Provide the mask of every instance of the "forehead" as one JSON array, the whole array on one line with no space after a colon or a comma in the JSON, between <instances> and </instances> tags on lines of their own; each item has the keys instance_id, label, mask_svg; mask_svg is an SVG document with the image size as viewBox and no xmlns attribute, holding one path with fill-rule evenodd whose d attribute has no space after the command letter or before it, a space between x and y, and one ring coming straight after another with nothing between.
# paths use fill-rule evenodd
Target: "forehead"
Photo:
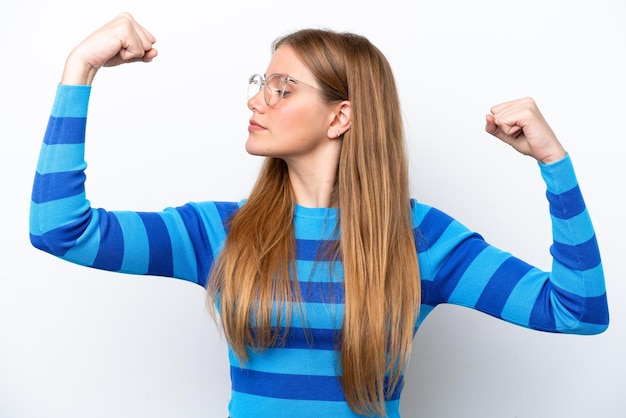
<instances>
[{"instance_id":1,"label":"forehead","mask_svg":"<svg viewBox=\"0 0 626 418\"><path fill-rule=\"evenodd\" d=\"M265 75L266 77L276 73L281 74L288 75L296 79L309 84L316 85L314 76L306 66L305 66L291 47L283 45L276 49L272 56Z\"/></svg>"}]
</instances>

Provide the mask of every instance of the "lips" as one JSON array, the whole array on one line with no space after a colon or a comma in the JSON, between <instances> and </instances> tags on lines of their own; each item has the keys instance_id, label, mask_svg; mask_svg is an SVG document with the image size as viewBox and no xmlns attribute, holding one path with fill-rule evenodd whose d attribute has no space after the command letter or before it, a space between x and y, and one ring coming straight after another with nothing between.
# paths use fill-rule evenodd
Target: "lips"
<instances>
[{"instance_id":1,"label":"lips","mask_svg":"<svg viewBox=\"0 0 626 418\"><path fill-rule=\"evenodd\" d=\"M262 130L266 128L254 120L252 118L249 122L249 130L254 130L254 131L258 130Z\"/></svg>"}]
</instances>

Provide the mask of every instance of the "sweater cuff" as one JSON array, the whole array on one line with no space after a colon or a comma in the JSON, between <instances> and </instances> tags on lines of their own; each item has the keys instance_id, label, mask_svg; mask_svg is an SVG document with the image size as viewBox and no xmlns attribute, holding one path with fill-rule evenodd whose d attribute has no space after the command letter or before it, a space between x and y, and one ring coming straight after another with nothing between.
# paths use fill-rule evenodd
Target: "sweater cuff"
<instances>
[{"instance_id":1,"label":"sweater cuff","mask_svg":"<svg viewBox=\"0 0 626 418\"><path fill-rule=\"evenodd\" d=\"M87 115L88 104L91 90L91 86L85 85L69 85L59 84L57 90L51 114L54 117L68 117L85 118Z\"/></svg>"},{"instance_id":2,"label":"sweater cuff","mask_svg":"<svg viewBox=\"0 0 626 418\"><path fill-rule=\"evenodd\" d=\"M570 190L577 186L578 184L572 162L568 153L566 156L560 160L553 163L547 164L538 163L540 168L542 177L546 183L548 191L549 191L555 194L560 194Z\"/></svg>"}]
</instances>

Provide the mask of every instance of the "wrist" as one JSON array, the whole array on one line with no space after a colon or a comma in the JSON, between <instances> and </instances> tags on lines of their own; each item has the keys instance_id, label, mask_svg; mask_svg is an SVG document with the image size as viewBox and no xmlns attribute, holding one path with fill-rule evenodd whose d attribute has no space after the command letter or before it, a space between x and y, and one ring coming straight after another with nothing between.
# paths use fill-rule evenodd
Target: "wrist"
<instances>
[{"instance_id":1,"label":"wrist","mask_svg":"<svg viewBox=\"0 0 626 418\"><path fill-rule=\"evenodd\" d=\"M71 53L66 61L61 80L61 84L74 85L91 85L98 69L94 67L84 60L83 60Z\"/></svg>"},{"instance_id":2,"label":"wrist","mask_svg":"<svg viewBox=\"0 0 626 418\"><path fill-rule=\"evenodd\" d=\"M555 136L553 141L544 144L543 147L539 148L536 152L534 156L537 161L542 164L548 165L563 159L567 153L560 142Z\"/></svg>"},{"instance_id":3,"label":"wrist","mask_svg":"<svg viewBox=\"0 0 626 418\"><path fill-rule=\"evenodd\" d=\"M567 154L564 148L560 147L559 149L549 154L545 157L539 160L539 163L546 165L552 164L559 161L563 159Z\"/></svg>"}]
</instances>

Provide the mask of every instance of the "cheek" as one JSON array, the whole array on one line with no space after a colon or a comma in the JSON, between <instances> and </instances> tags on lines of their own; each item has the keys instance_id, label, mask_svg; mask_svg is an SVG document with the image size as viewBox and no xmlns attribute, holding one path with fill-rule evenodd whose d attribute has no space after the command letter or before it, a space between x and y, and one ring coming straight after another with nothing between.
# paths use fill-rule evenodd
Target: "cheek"
<instances>
[{"instance_id":1,"label":"cheek","mask_svg":"<svg viewBox=\"0 0 626 418\"><path fill-rule=\"evenodd\" d=\"M276 128L277 128L282 132L287 131L291 131L296 128L300 125L307 119L306 115L307 114L300 109L294 108L287 109L282 109L283 111L275 115L275 117L273 121Z\"/></svg>"},{"instance_id":2,"label":"cheek","mask_svg":"<svg viewBox=\"0 0 626 418\"><path fill-rule=\"evenodd\" d=\"M308 136L310 135L317 136L323 125L323 116L312 104L306 105L286 109L278 115L276 115L275 122L281 133L302 136L300 135Z\"/></svg>"}]
</instances>

